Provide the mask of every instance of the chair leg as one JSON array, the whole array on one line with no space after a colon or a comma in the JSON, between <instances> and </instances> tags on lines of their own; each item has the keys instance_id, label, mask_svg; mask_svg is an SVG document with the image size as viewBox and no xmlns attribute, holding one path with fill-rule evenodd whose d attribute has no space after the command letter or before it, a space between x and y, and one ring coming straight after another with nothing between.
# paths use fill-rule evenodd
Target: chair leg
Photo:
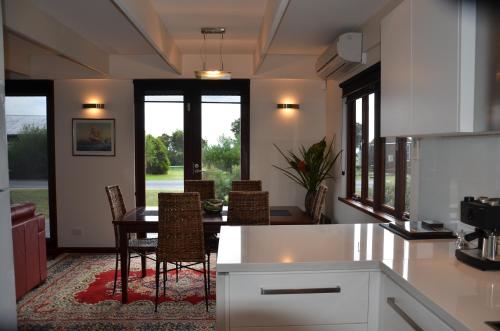
<instances>
[{"instance_id":1,"label":"chair leg","mask_svg":"<svg viewBox=\"0 0 500 331\"><path fill-rule=\"evenodd\" d=\"M114 295L116 291L117 278L118 274L119 255L119 253L118 252L116 253L115 266L114 281L113 290L112 294Z\"/></svg>"},{"instance_id":2,"label":"chair leg","mask_svg":"<svg viewBox=\"0 0 500 331\"><path fill-rule=\"evenodd\" d=\"M179 270L179 266L178 262L175 263L176 267L176 281L177 283L179 278L178 276Z\"/></svg>"},{"instance_id":3,"label":"chair leg","mask_svg":"<svg viewBox=\"0 0 500 331\"><path fill-rule=\"evenodd\" d=\"M155 280L156 288L155 307L155 314L157 311L158 304L159 298L159 282L160 266L160 262L158 261L156 261Z\"/></svg>"},{"instance_id":4,"label":"chair leg","mask_svg":"<svg viewBox=\"0 0 500 331\"><path fill-rule=\"evenodd\" d=\"M163 295L165 298L166 294L166 290L167 274L167 264L165 261L163 264Z\"/></svg>"},{"instance_id":5,"label":"chair leg","mask_svg":"<svg viewBox=\"0 0 500 331\"><path fill-rule=\"evenodd\" d=\"M207 270L208 268L207 273L208 281L207 285L208 289L208 293L210 294L210 284L211 280L210 275L210 260L211 254L210 252L206 255L208 255L207 264Z\"/></svg>"},{"instance_id":6,"label":"chair leg","mask_svg":"<svg viewBox=\"0 0 500 331\"><path fill-rule=\"evenodd\" d=\"M205 298L206 310L208 313L208 296L207 289L208 291L207 277L207 273L206 264L207 263L203 262L203 268L204 282Z\"/></svg>"},{"instance_id":7,"label":"chair leg","mask_svg":"<svg viewBox=\"0 0 500 331\"><path fill-rule=\"evenodd\" d=\"M131 261L131 253L129 253L128 260L128 268L127 272L130 278Z\"/></svg>"}]
</instances>

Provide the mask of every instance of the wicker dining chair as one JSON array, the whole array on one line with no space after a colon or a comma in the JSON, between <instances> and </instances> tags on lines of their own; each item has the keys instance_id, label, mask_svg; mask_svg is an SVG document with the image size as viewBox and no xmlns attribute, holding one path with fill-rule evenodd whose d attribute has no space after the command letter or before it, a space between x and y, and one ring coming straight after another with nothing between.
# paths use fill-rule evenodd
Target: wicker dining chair
<instances>
[{"instance_id":1,"label":"wicker dining chair","mask_svg":"<svg viewBox=\"0 0 500 331\"><path fill-rule=\"evenodd\" d=\"M326 200L326 196L328 191L328 187L321 183L314 197L314 198L312 206L312 215L314 223L319 224L321 221L323 211L324 212Z\"/></svg>"},{"instance_id":2,"label":"wicker dining chair","mask_svg":"<svg viewBox=\"0 0 500 331\"><path fill-rule=\"evenodd\" d=\"M215 182L212 180L184 180L184 192L198 192L200 195L200 200L213 199L215 198ZM210 270L210 258L212 253L217 253L218 249L218 244L219 238L214 234L206 234L205 237L206 252L208 257L207 262L208 266L208 270ZM178 279L178 270L175 275ZM208 285L209 290L210 288L210 279Z\"/></svg>"},{"instance_id":3,"label":"wicker dining chair","mask_svg":"<svg viewBox=\"0 0 500 331\"><path fill-rule=\"evenodd\" d=\"M127 264L128 268L127 272L130 272L130 264L132 258L144 256L155 253L158 242L156 238L142 239L138 239L136 234L129 234L128 246L130 250ZM117 184L112 186L106 186L105 189L110 207L113 221L121 218L126 212L125 206L120 188ZM118 227L113 224L114 231L116 256L115 261L115 271L114 276L113 295L115 294L116 288L118 272L118 266L120 258L119 249L120 241Z\"/></svg>"},{"instance_id":4,"label":"wicker dining chair","mask_svg":"<svg viewBox=\"0 0 500 331\"><path fill-rule=\"evenodd\" d=\"M228 211L227 222L230 224L266 225L270 225L269 193L265 191L263 192L259 192L251 191L253 192L231 191L229 194Z\"/></svg>"},{"instance_id":5,"label":"wicker dining chair","mask_svg":"<svg viewBox=\"0 0 500 331\"><path fill-rule=\"evenodd\" d=\"M262 182L259 180L236 180L232 181L232 191L262 191Z\"/></svg>"},{"instance_id":6,"label":"wicker dining chair","mask_svg":"<svg viewBox=\"0 0 500 331\"><path fill-rule=\"evenodd\" d=\"M213 180L184 180L184 192L198 192L200 195L200 200L213 199L215 198L215 185Z\"/></svg>"},{"instance_id":7,"label":"wicker dining chair","mask_svg":"<svg viewBox=\"0 0 500 331\"><path fill-rule=\"evenodd\" d=\"M156 285L155 313L157 311L159 296L159 286L160 266L163 262L163 274L164 296L167 280L166 275L169 270L164 267L168 262L172 263L187 262L191 264L181 266L184 268L203 273L204 279L205 303L208 312L208 293L207 272L209 276L209 270L206 268L204 236L200 198L199 192L189 192L187 193L158 193L158 200L159 204L158 213L159 221L158 242L155 277ZM204 266L202 271L191 267L200 263Z\"/></svg>"}]
</instances>

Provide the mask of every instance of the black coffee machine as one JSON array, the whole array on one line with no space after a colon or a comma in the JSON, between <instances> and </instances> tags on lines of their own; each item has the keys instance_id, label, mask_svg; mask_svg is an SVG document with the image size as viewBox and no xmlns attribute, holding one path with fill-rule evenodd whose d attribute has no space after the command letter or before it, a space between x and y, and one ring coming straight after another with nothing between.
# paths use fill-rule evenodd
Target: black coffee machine
<instances>
[{"instance_id":1,"label":"black coffee machine","mask_svg":"<svg viewBox=\"0 0 500 331\"><path fill-rule=\"evenodd\" d=\"M500 198L494 198L480 197L476 199L473 197L465 197L461 204L461 222L475 227L475 231L466 235L458 242L455 254L457 259L469 265L482 270L500 270L500 252L499 248L500 244ZM469 242L478 238L477 247L472 248L467 247Z\"/></svg>"}]
</instances>

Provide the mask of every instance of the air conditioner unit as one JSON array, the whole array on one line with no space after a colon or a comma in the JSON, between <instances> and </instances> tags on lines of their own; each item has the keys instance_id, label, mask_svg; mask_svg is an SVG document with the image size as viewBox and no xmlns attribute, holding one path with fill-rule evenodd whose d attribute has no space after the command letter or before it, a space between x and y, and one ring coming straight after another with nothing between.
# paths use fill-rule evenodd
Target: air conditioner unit
<instances>
[{"instance_id":1,"label":"air conditioner unit","mask_svg":"<svg viewBox=\"0 0 500 331\"><path fill-rule=\"evenodd\" d=\"M316 66L316 71L319 77L323 79L333 79L340 78L342 75L351 70L357 65L361 63L365 63L365 55L362 51L362 33L351 32L349 33L345 33L339 36L335 42L317 59Z\"/></svg>"}]
</instances>

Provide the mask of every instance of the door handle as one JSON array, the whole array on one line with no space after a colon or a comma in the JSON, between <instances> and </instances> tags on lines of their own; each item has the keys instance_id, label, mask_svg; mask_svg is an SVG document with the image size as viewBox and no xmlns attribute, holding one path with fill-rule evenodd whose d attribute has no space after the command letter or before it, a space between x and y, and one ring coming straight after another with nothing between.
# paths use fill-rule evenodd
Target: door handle
<instances>
[{"instance_id":1,"label":"door handle","mask_svg":"<svg viewBox=\"0 0 500 331\"><path fill-rule=\"evenodd\" d=\"M393 297L387 297L387 304L414 330L417 331L425 331L403 310L398 304L397 306L396 299Z\"/></svg>"},{"instance_id":2,"label":"door handle","mask_svg":"<svg viewBox=\"0 0 500 331\"><path fill-rule=\"evenodd\" d=\"M197 163L193 163L193 168L192 166L193 170L192 169L193 173L193 174L197 174L202 172L200 165Z\"/></svg>"},{"instance_id":3,"label":"door handle","mask_svg":"<svg viewBox=\"0 0 500 331\"><path fill-rule=\"evenodd\" d=\"M337 287L325 288L309 288L287 289L267 289L261 288L261 295L272 295L295 294L309 294L332 293L341 293L341 289L338 285Z\"/></svg>"}]
</instances>

